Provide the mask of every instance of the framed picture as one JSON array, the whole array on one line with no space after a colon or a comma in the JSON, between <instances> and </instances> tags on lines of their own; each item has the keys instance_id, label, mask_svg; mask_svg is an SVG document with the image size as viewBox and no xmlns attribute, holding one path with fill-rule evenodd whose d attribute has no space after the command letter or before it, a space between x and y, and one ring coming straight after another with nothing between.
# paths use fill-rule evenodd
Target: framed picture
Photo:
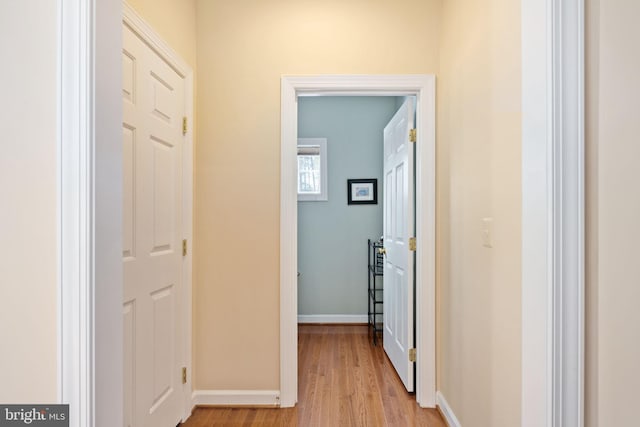
<instances>
[{"instance_id":1,"label":"framed picture","mask_svg":"<svg viewBox=\"0 0 640 427\"><path fill-rule=\"evenodd\" d=\"M347 181L348 189L348 205L361 204L377 204L377 179L350 179Z\"/></svg>"}]
</instances>

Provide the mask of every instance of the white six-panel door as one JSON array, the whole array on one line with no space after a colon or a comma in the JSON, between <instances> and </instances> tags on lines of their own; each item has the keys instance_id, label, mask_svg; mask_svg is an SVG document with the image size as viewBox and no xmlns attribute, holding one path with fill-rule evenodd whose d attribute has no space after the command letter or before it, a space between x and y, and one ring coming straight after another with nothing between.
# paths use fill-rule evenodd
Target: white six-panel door
<instances>
[{"instance_id":1,"label":"white six-panel door","mask_svg":"<svg viewBox=\"0 0 640 427\"><path fill-rule=\"evenodd\" d=\"M181 371L182 362L180 326L183 286L181 282L182 242L181 224L182 182L182 120L184 113L184 80L136 35L125 25L123 29L123 171L124 175L123 204L123 247L124 281L123 318L124 324L124 427L174 427L180 422L182 406Z\"/></svg>"},{"instance_id":2,"label":"white six-panel door","mask_svg":"<svg viewBox=\"0 0 640 427\"><path fill-rule=\"evenodd\" d=\"M414 391L414 363L409 361L409 350L414 347L414 253L410 250L409 241L414 235L415 222L414 217L414 148L409 139L410 131L414 126L414 99L409 97L384 129L384 200L383 229L385 256L383 281L384 285L383 346L388 356L408 391Z\"/></svg>"}]
</instances>

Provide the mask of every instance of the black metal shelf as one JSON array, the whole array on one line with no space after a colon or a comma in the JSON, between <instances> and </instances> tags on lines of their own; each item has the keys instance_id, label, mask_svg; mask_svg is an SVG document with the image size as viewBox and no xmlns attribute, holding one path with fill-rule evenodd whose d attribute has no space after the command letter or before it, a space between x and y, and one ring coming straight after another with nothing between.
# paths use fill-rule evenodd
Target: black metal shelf
<instances>
[{"instance_id":1,"label":"black metal shelf","mask_svg":"<svg viewBox=\"0 0 640 427\"><path fill-rule=\"evenodd\" d=\"M368 239L368 266L367 270L368 274L368 322L370 331L373 333L373 344L377 345L378 334L382 332L382 319L383 311L379 306L383 305L383 280L384 256L380 250L383 249L383 241L373 241Z\"/></svg>"}]
</instances>

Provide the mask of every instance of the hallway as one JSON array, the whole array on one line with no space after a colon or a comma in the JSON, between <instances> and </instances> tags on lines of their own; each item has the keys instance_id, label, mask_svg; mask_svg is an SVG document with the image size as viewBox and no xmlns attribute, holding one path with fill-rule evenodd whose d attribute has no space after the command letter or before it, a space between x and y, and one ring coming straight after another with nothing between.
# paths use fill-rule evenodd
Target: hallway
<instances>
[{"instance_id":1,"label":"hallway","mask_svg":"<svg viewBox=\"0 0 640 427\"><path fill-rule=\"evenodd\" d=\"M380 345L372 347L367 331L367 326L355 325L351 326L299 325L299 403L295 408L285 409L201 408L195 409L191 418L182 427L226 426L360 426L365 427L400 426L447 427L436 410L418 408L413 395L407 393Z\"/></svg>"}]
</instances>

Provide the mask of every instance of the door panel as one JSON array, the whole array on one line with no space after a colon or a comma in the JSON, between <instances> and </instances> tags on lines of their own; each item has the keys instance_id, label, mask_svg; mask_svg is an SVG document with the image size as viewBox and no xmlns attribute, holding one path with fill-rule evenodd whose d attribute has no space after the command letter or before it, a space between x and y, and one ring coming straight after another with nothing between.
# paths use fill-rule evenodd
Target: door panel
<instances>
[{"instance_id":1,"label":"door panel","mask_svg":"<svg viewBox=\"0 0 640 427\"><path fill-rule=\"evenodd\" d=\"M384 232L384 246L386 251L384 269L384 314L383 337L384 349L408 391L414 391L414 363L409 361L409 351L414 345L414 255L409 246L409 239L414 236L415 221L414 216L414 156L413 147L409 141L409 133L414 125L414 99L409 97L384 129Z\"/></svg>"},{"instance_id":2,"label":"door panel","mask_svg":"<svg viewBox=\"0 0 640 427\"><path fill-rule=\"evenodd\" d=\"M135 256L135 239L134 235L135 213L135 153L136 149L134 129L123 125L123 257L125 261Z\"/></svg>"},{"instance_id":3,"label":"door panel","mask_svg":"<svg viewBox=\"0 0 640 427\"><path fill-rule=\"evenodd\" d=\"M153 153L152 157L153 179L152 191L153 197L153 208L152 212L153 230L153 246L152 253L156 254L160 252L175 250L172 247L175 220L177 205L176 200L174 200L175 191L174 187L175 175L174 171L175 163L175 158L174 148L170 143L151 138L151 144Z\"/></svg>"},{"instance_id":4,"label":"door panel","mask_svg":"<svg viewBox=\"0 0 640 427\"><path fill-rule=\"evenodd\" d=\"M175 120L175 116L172 115L172 105L175 97L173 96L174 88L155 73L150 72L153 96L153 112L156 117L168 123L170 123L172 119Z\"/></svg>"},{"instance_id":5,"label":"door panel","mask_svg":"<svg viewBox=\"0 0 640 427\"><path fill-rule=\"evenodd\" d=\"M122 80L123 88L123 99L131 103L134 103L134 99L135 68L135 59L133 55L124 48L123 51L123 56L122 60L123 64Z\"/></svg>"},{"instance_id":6,"label":"door panel","mask_svg":"<svg viewBox=\"0 0 640 427\"><path fill-rule=\"evenodd\" d=\"M124 304L123 311L124 341L124 412L124 426L134 426L135 410L135 374L134 369L136 356L135 355L135 301L130 301Z\"/></svg>"},{"instance_id":7,"label":"door panel","mask_svg":"<svg viewBox=\"0 0 640 427\"><path fill-rule=\"evenodd\" d=\"M126 26L123 27L123 244L124 286L123 312L125 328L124 350L125 354L125 426L173 427L180 421L183 401L181 378L181 367L184 362L180 346L181 341L179 320L183 294L181 279L182 271L181 241L182 237L182 119L184 108L184 80Z\"/></svg>"},{"instance_id":8,"label":"door panel","mask_svg":"<svg viewBox=\"0 0 640 427\"><path fill-rule=\"evenodd\" d=\"M173 391L171 378L173 338L174 317L173 312L174 302L172 286L168 287L152 293L151 297L153 306L153 336L154 340L153 347L153 378L154 382L153 393L154 399L151 412L153 412L164 400L168 398Z\"/></svg>"}]
</instances>

